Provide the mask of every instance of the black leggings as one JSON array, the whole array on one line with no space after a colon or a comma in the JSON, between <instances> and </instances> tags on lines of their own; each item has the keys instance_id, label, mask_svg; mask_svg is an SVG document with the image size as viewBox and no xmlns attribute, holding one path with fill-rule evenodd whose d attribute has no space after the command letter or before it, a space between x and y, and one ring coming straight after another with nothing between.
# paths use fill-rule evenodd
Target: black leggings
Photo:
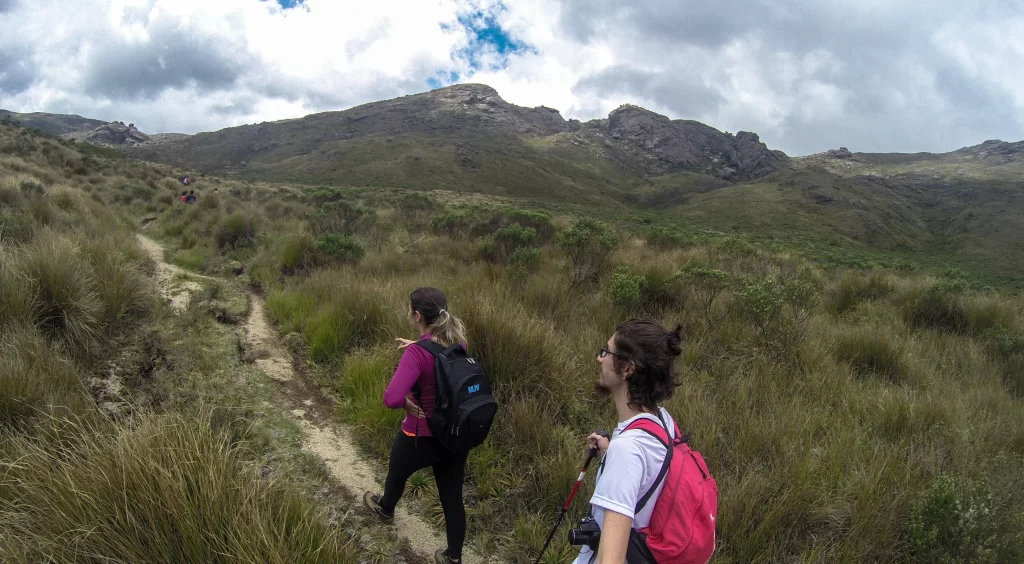
<instances>
[{"instance_id":1,"label":"black leggings","mask_svg":"<svg viewBox=\"0 0 1024 564\"><path fill-rule=\"evenodd\" d=\"M380 502L380 508L389 513L393 512L404 491L407 480L415 471L428 467L432 467L445 519L449 559L460 560L466 532L466 513L462 495L466 460L466 454L454 455L433 437L411 437L400 431L393 444L384 494Z\"/></svg>"}]
</instances>

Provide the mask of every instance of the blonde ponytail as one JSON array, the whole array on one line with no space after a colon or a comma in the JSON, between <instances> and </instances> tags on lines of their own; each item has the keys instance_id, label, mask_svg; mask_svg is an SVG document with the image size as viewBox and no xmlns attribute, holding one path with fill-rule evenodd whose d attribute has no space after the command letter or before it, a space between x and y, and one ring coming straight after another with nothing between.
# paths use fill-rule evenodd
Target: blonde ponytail
<instances>
[{"instance_id":1,"label":"blonde ponytail","mask_svg":"<svg viewBox=\"0 0 1024 564\"><path fill-rule=\"evenodd\" d=\"M432 340L446 347L456 344L466 343L465 328L462 321L447 311L442 309L434 323L427 330L432 336Z\"/></svg>"}]
</instances>

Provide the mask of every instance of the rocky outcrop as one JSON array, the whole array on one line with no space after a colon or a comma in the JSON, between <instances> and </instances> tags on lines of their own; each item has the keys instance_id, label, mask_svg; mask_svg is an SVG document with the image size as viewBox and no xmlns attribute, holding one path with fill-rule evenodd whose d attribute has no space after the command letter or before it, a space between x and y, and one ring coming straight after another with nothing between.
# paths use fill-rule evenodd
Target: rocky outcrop
<instances>
[{"instance_id":1,"label":"rocky outcrop","mask_svg":"<svg viewBox=\"0 0 1024 564\"><path fill-rule=\"evenodd\" d=\"M125 125L121 122L112 122L96 128L86 134L83 139L86 142L98 145L138 145L150 142L151 138L147 135L139 131L133 124Z\"/></svg>"},{"instance_id":2,"label":"rocky outcrop","mask_svg":"<svg viewBox=\"0 0 1024 564\"><path fill-rule=\"evenodd\" d=\"M733 136L699 122L686 120L671 120L665 116L636 106L626 105L613 111L606 120L595 120L586 124L599 135L607 136L612 144L619 144L631 152L647 157L645 167L650 174L661 174L680 169L690 169L711 174L723 179L732 180L757 179L783 168L789 159L783 152L769 150L756 134L742 131Z\"/></svg>"}]
</instances>

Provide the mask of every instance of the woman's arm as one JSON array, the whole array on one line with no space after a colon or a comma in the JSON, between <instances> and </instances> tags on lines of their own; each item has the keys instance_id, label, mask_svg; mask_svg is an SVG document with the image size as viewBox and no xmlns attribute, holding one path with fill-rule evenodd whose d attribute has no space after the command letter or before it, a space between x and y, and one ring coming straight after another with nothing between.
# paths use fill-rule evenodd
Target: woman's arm
<instances>
[{"instance_id":1,"label":"woman's arm","mask_svg":"<svg viewBox=\"0 0 1024 564\"><path fill-rule=\"evenodd\" d=\"M633 518L610 510L605 510L604 515L597 558L597 564L623 564L626 558L630 534L632 529Z\"/></svg>"},{"instance_id":2,"label":"woman's arm","mask_svg":"<svg viewBox=\"0 0 1024 564\"><path fill-rule=\"evenodd\" d=\"M417 347L409 347L404 352L396 371L384 393L383 400L385 405L392 409L398 409L406 407L406 398L411 392L421 372L421 357L419 353L430 354Z\"/></svg>"}]
</instances>

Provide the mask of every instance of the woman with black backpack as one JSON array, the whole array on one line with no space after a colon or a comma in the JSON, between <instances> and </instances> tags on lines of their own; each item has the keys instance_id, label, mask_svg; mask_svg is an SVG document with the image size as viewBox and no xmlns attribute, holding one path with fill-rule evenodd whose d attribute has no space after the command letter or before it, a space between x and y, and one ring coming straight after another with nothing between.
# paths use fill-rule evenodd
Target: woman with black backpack
<instances>
[{"instance_id":1,"label":"woman with black backpack","mask_svg":"<svg viewBox=\"0 0 1024 564\"><path fill-rule=\"evenodd\" d=\"M467 455L454 453L432 435L428 422L433 409L436 390L434 354L414 341L398 338L398 348L404 352L397 369L384 394L384 404L391 409L405 409L406 416L393 445L383 495L366 492L363 499L365 506L383 522L393 521L395 508L405 490L406 482L414 472L427 467L432 467L445 519L448 547L436 551L434 561L438 564L459 563L461 559L466 530L466 514L462 495ZM466 349L465 329L461 321L449 312L446 296L437 288L425 287L415 290L410 297L409 322L421 339L431 341L445 348L459 345Z\"/></svg>"}]
</instances>

